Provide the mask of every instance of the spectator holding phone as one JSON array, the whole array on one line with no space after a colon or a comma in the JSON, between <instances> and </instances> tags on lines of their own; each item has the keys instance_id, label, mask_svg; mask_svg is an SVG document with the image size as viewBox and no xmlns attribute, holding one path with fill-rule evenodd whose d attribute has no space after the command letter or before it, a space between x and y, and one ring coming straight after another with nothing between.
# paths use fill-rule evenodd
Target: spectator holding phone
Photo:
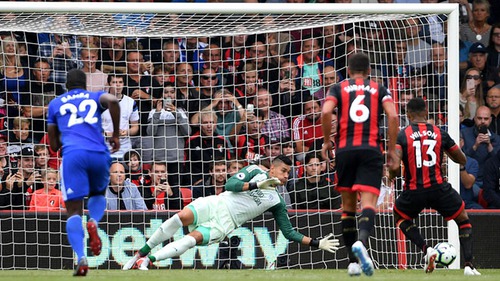
<instances>
[{"instance_id":1,"label":"spectator holding phone","mask_svg":"<svg viewBox=\"0 0 500 281\"><path fill-rule=\"evenodd\" d=\"M179 187L177 186L170 185L168 181L167 168L167 163L158 161L152 164L149 175L151 178L151 186L148 187L144 186L144 200L148 209L151 210L181 210L183 207L182 199Z\"/></svg>"},{"instance_id":2,"label":"spectator holding phone","mask_svg":"<svg viewBox=\"0 0 500 281\"><path fill-rule=\"evenodd\" d=\"M158 99L153 102L155 108L150 111L148 117L148 122L147 133L149 140L143 140L143 157L149 161L151 157L147 156L146 153L151 154L154 161L166 161L168 166L169 182L174 185L180 184L180 175L183 171L183 163L186 140L191 133L188 121L188 115L184 108L178 107L179 103L176 102L176 93L174 88L164 87L163 99Z\"/></svg>"},{"instance_id":3,"label":"spectator holding phone","mask_svg":"<svg viewBox=\"0 0 500 281\"><path fill-rule=\"evenodd\" d=\"M6 200L9 202L3 202L13 210L25 210L29 205L30 207L31 196L34 191L42 187L41 181L42 179L40 172L34 170L34 158L36 154L32 147L24 147L21 152L17 164L16 168L12 167L9 174L5 178L3 181L3 188L7 190L10 194L9 198Z\"/></svg>"},{"instance_id":4,"label":"spectator holding phone","mask_svg":"<svg viewBox=\"0 0 500 281\"><path fill-rule=\"evenodd\" d=\"M469 119L473 119L476 113L476 109L480 106L485 104L483 93L482 79L481 72L479 69L472 67L467 70L463 79L460 94L460 103L464 108L464 118Z\"/></svg>"},{"instance_id":5,"label":"spectator holding phone","mask_svg":"<svg viewBox=\"0 0 500 281\"><path fill-rule=\"evenodd\" d=\"M280 73L279 94L270 93L272 98L270 106L270 109L284 116L288 123L288 127L291 127L292 121L294 118L303 114L303 104L312 94L309 90L301 86L301 80L299 76L299 70L295 63L287 59L281 59Z\"/></svg>"},{"instance_id":6,"label":"spectator holding phone","mask_svg":"<svg viewBox=\"0 0 500 281\"><path fill-rule=\"evenodd\" d=\"M486 106L481 106L476 110L476 114L474 120L475 125L471 127L466 127L461 130L464 142L463 149L466 155L471 157L477 160L479 164L479 168L476 179L476 184L481 187L483 180L483 171L485 166L485 162L491 157L497 153L500 148L500 137L496 134L490 132L488 128L491 122L491 110Z\"/></svg>"},{"instance_id":7,"label":"spectator holding phone","mask_svg":"<svg viewBox=\"0 0 500 281\"><path fill-rule=\"evenodd\" d=\"M67 72L72 69L77 68L79 58L82 45L77 39L76 36L67 34L59 34L55 33L50 35L49 41L40 44L38 50L40 56L47 59L53 69L50 80L64 87Z\"/></svg>"}]
</instances>

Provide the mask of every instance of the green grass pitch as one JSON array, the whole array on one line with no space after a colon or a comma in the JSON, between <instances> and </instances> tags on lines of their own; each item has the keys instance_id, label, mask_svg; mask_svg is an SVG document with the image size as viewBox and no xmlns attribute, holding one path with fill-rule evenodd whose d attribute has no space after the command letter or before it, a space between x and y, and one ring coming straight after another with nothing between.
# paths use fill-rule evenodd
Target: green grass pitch
<instances>
[{"instance_id":1,"label":"green grass pitch","mask_svg":"<svg viewBox=\"0 0 500 281\"><path fill-rule=\"evenodd\" d=\"M376 270L374 276L349 277L346 270L276 270L272 271L262 270L193 270L189 269L179 270L162 270L139 271L137 270L126 271L116 270L90 270L84 280L109 280L126 281L149 280L190 281L233 281L237 280L262 281L313 281L317 280L326 281L330 280L335 281L347 280L352 281L356 280L405 281L437 280L442 281L456 281L467 280L496 281L500 280L500 269L481 269L482 276L463 276L463 270L454 270L438 269L431 274L426 274L421 270ZM53 271L43 270L20 270L12 271L4 270L0 272L0 280L25 281L50 281L75 280L72 276L72 271L66 270Z\"/></svg>"}]
</instances>

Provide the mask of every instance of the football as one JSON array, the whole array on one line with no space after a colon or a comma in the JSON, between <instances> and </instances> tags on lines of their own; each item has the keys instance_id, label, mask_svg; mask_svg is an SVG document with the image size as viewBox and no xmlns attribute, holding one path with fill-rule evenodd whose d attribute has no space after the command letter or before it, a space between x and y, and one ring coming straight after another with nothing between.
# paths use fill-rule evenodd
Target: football
<instances>
[{"instance_id":1,"label":"football","mask_svg":"<svg viewBox=\"0 0 500 281\"><path fill-rule=\"evenodd\" d=\"M439 264L444 266L448 266L452 264L456 258L457 256L456 248L451 244L446 242L442 242L437 244L434 248L437 252L437 256L435 262Z\"/></svg>"}]
</instances>

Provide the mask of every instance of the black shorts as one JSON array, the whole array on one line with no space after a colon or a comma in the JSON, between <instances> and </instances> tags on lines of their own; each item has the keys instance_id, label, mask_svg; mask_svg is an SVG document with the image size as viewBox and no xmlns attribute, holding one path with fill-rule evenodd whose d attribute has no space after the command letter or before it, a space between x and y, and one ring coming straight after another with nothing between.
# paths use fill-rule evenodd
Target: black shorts
<instances>
[{"instance_id":1,"label":"black shorts","mask_svg":"<svg viewBox=\"0 0 500 281\"><path fill-rule=\"evenodd\" d=\"M449 183L446 183L441 186L432 187L425 190L406 190L402 192L400 196L396 199L394 211L395 211L405 219L411 220L417 217L424 208L432 208L438 212L447 220L455 219L461 212L464 208L465 204L457 191L453 189Z\"/></svg>"},{"instance_id":2,"label":"black shorts","mask_svg":"<svg viewBox=\"0 0 500 281\"><path fill-rule=\"evenodd\" d=\"M336 166L338 182L336 189L340 192L344 191L351 192L370 192L379 195L383 170L383 156L381 152L374 150L364 149L360 150L343 151L336 154Z\"/></svg>"}]
</instances>

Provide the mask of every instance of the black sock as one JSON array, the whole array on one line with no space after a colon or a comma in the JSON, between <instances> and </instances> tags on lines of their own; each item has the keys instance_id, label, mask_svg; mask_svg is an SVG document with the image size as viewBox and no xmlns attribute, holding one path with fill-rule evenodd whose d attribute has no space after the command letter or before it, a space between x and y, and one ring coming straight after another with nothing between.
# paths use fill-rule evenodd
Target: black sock
<instances>
[{"instance_id":1,"label":"black sock","mask_svg":"<svg viewBox=\"0 0 500 281\"><path fill-rule=\"evenodd\" d=\"M405 235L407 239L408 239L412 242L420 249L426 254L427 246L418 228L412 221L408 220L403 220L399 225L399 227Z\"/></svg>"},{"instance_id":2,"label":"black sock","mask_svg":"<svg viewBox=\"0 0 500 281\"><path fill-rule=\"evenodd\" d=\"M361 213L361 216L359 220L359 240L366 246L364 247L368 247L368 242L370 235L370 234L373 229L374 225L375 213L376 213L374 209L370 208L364 208Z\"/></svg>"},{"instance_id":3,"label":"black sock","mask_svg":"<svg viewBox=\"0 0 500 281\"><path fill-rule=\"evenodd\" d=\"M465 263L468 264L467 263L471 264L472 262L473 257L472 248L472 226L469 220L468 219L461 222L457 223L459 228L459 238L461 247L463 252L464 258Z\"/></svg>"},{"instance_id":4,"label":"black sock","mask_svg":"<svg viewBox=\"0 0 500 281\"><path fill-rule=\"evenodd\" d=\"M355 262L357 262L357 259L352 252L352 246L355 242L357 239L356 216L355 218L356 213L354 212L343 212L341 217L341 221L343 237L344 242L347 249L349 260L350 263Z\"/></svg>"}]
</instances>

